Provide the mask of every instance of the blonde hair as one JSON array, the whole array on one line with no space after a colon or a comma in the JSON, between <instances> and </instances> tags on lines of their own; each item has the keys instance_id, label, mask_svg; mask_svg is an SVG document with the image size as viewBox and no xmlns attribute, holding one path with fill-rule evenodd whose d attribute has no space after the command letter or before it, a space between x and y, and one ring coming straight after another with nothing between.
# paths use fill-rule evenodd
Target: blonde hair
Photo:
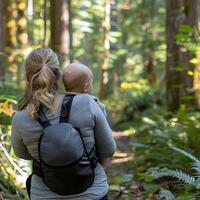
<instances>
[{"instance_id":1,"label":"blonde hair","mask_svg":"<svg viewBox=\"0 0 200 200\"><path fill-rule=\"evenodd\" d=\"M57 55L51 49L47 48L39 48L34 50L29 54L24 63L25 71L27 79L27 81L24 95L23 96L19 103L19 110L26 109L26 110L30 116L34 118L37 116L37 112L41 104L42 105L43 105L50 109L53 103L56 91L57 91L57 84L59 77L60 79L60 74L59 63Z\"/></svg>"}]
</instances>

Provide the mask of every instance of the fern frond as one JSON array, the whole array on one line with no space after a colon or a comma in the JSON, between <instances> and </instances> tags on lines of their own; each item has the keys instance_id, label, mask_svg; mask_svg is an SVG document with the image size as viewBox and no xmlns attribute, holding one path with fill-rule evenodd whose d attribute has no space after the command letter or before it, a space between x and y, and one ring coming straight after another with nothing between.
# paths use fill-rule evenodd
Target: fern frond
<instances>
[{"instance_id":1,"label":"fern frond","mask_svg":"<svg viewBox=\"0 0 200 200\"><path fill-rule=\"evenodd\" d=\"M199 167L200 165L200 160L191 154L187 152L186 151L173 146L170 147L170 148L184 155L192 160L196 163L198 163Z\"/></svg>"},{"instance_id":2,"label":"fern frond","mask_svg":"<svg viewBox=\"0 0 200 200\"><path fill-rule=\"evenodd\" d=\"M199 175L200 173L200 163L198 162L194 162L192 169L193 168Z\"/></svg>"},{"instance_id":3,"label":"fern frond","mask_svg":"<svg viewBox=\"0 0 200 200\"><path fill-rule=\"evenodd\" d=\"M159 178L165 176L169 176L174 177L187 184L193 185L196 189L200 189L200 183L196 181L198 180L194 179L196 178L185 173L180 170L174 170L166 169L164 170L163 170L154 174L154 178Z\"/></svg>"}]
</instances>

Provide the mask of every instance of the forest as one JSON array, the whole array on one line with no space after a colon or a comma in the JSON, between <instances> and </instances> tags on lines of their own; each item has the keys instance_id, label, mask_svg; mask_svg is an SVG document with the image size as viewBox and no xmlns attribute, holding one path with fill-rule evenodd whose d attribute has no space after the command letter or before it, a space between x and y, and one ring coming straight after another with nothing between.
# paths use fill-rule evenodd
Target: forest
<instances>
[{"instance_id":1,"label":"forest","mask_svg":"<svg viewBox=\"0 0 200 200\"><path fill-rule=\"evenodd\" d=\"M58 54L61 69L72 62L84 63L90 67L94 75L94 93L106 106L109 120L117 145L117 150L111 161L111 165L106 169L109 183L109 199L115 200L200 200L200 147L200 78L200 0L194 0L56 0L0 0L0 200L23 200L28 199L25 187L26 179L31 172L31 162L20 159L16 157L11 146L10 138L12 117L17 110L17 105L24 91L25 81L23 64L24 60L31 50L40 47L50 47ZM61 81L59 87L63 91L65 91Z\"/></svg>"}]
</instances>

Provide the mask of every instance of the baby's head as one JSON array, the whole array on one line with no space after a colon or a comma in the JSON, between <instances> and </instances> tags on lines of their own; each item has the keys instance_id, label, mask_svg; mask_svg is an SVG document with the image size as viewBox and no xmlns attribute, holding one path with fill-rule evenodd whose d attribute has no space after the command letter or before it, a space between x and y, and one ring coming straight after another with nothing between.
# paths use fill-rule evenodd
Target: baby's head
<instances>
[{"instance_id":1,"label":"baby's head","mask_svg":"<svg viewBox=\"0 0 200 200\"><path fill-rule=\"evenodd\" d=\"M68 66L64 68L63 73L63 81L65 88L66 91L69 92L90 93L91 93L92 89L92 85L93 77L92 71L87 66L80 63L73 63Z\"/></svg>"}]
</instances>

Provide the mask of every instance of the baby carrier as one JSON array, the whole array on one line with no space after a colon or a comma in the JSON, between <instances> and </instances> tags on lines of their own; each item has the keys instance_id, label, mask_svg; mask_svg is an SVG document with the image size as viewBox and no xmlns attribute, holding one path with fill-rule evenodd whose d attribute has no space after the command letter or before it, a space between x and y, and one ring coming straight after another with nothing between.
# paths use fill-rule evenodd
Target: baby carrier
<instances>
[{"instance_id":1,"label":"baby carrier","mask_svg":"<svg viewBox=\"0 0 200 200\"><path fill-rule=\"evenodd\" d=\"M42 178L44 183L50 188L50 190L61 195L71 195L81 193L83 192L93 184L94 178L94 169L96 166L95 145L89 153L84 142L81 130L77 127L73 127L69 122L70 111L74 95L66 95L63 100L61 109L61 113L59 123L55 124L51 124L42 109L40 108L38 112L38 116L37 120L43 128L43 132L40 137L38 145L39 158L39 162L33 158L33 174L35 174ZM30 198L31 175L27 181L27 190Z\"/></svg>"}]
</instances>

